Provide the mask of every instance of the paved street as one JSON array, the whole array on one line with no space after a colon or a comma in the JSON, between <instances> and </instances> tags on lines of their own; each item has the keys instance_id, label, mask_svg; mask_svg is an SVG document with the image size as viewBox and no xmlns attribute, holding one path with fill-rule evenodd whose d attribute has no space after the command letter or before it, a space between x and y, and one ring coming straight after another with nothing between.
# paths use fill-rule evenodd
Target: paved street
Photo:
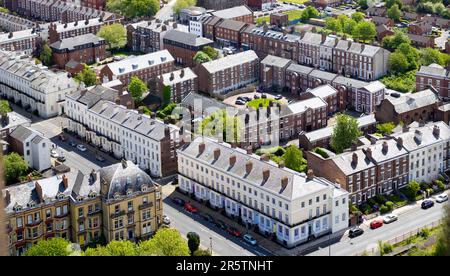
<instances>
[{"instance_id":1,"label":"paved street","mask_svg":"<svg viewBox=\"0 0 450 276\"><path fill-rule=\"evenodd\" d=\"M443 30L441 35L442 36L435 38L435 43L437 47L441 49L445 49L445 45L447 41L450 34L450 31L448 30Z\"/></svg>"},{"instance_id":2,"label":"paved street","mask_svg":"<svg viewBox=\"0 0 450 276\"><path fill-rule=\"evenodd\" d=\"M198 233L200 237L202 247L210 249L211 244L210 241L212 240L213 255L228 256L253 256L257 255L262 256L268 256L272 255L270 252L258 246L252 246L245 243L242 239L233 237L213 224L205 221L198 215L192 214L187 212L180 206L175 205L167 196L173 192L174 187L169 184L163 187L164 205L164 213L171 218L171 227L173 227L180 231L181 235L185 237L187 233L192 231ZM220 215L216 213L214 218L219 219ZM199 211L208 211L206 207L204 207ZM191 202L197 206L194 201Z\"/></svg>"},{"instance_id":3,"label":"paved street","mask_svg":"<svg viewBox=\"0 0 450 276\"><path fill-rule=\"evenodd\" d=\"M156 18L161 20L164 21L170 19L171 19L173 14L172 9L176 1L177 0L170 0L168 4L167 4L161 9L158 12L155 16Z\"/></svg>"},{"instance_id":4,"label":"paved street","mask_svg":"<svg viewBox=\"0 0 450 276\"><path fill-rule=\"evenodd\" d=\"M345 256L359 254L365 250L369 250L374 247L377 247L377 241L380 240L386 241L402 235L418 228L424 226L440 219L443 214L443 208L448 202L440 204L435 202L435 206L426 210L420 208L420 200L419 203L412 207L407 206L408 210L398 215L398 221L384 225L380 228L373 230L369 228L369 222L365 222L362 227L365 231L364 234L356 238L350 239L348 235L344 235L340 242L336 243L331 246L331 255L338 256ZM327 246L323 248L308 254L312 256L329 256L329 248ZM397 211L403 211L401 210L397 209Z\"/></svg>"}]
</instances>

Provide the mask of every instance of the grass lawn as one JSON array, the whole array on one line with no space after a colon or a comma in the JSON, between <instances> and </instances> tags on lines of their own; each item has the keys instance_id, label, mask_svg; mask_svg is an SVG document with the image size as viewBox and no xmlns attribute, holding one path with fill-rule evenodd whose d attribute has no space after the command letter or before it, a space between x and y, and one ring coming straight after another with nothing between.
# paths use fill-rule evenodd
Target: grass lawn
<instances>
[{"instance_id":1,"label":"grass lawn","mask_svg":"<svg viewBox=\"0 0 450 276\"><path fill-rule=\"evenodd\" d=\"M261 98L259 99L255 99L247 103L247 106L251 107L255 109L259 108L259 106L261 103L263 108L264 108L268 107L271 102L279 103L277 102L280 102L272 99L266 98Z\"/></svg>"},{"instance_id":2,"label":"grass lawn","mask_svg":"<svg viewBox=\"0 0 450 276\"><path fill-rule=\"evenodd\" d=\"M267 22L267 24L270 20L270 16L262 16L264 17L260 17L256 19L256 23L259 24L264 23L262 22Z\"/></svg>"},{"instance_id":3,"label":"grass lawn","mask_svg":"<svg viewBox=\"0 0 450 276\"><path fill-rule=\"evenodd\" d=\"M406 199L402 199L399 195L393 195L391 196L387 196L387 200L392 202L399 207L405 206L407 204L407 200Z\"/></svg>"},{"instance_id":4,"label":"grass lawn","mask_svg":"<svg viewBox=\"0 0 450 276\"><path fill-rule=\"evenodd\" d=\"M291 21L295 20L300 19L302 12L301 10L289 10L291 11L281 12L288 15L288 20ZM256 21L257 24L260 24L265 21L265 22L269 22L270 20L270 16L263 16L256 19Z\"/></svg>"}]
</instances>

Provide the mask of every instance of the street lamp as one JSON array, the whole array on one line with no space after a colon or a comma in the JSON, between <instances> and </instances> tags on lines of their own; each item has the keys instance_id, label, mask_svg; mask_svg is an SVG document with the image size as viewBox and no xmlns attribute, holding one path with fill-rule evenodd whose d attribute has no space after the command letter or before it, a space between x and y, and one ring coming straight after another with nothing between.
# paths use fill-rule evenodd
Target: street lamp
<instances>
[{"instance_id":1,"label":"street lamp","mask_svg":"<svg viewBox=\"0 0 450 276\"><path fill-rule=\"evenodd\" d=\"M210 237L210 254L212 255L213 254L212 245L212 237Z\"/></svg>"}]
</instances>

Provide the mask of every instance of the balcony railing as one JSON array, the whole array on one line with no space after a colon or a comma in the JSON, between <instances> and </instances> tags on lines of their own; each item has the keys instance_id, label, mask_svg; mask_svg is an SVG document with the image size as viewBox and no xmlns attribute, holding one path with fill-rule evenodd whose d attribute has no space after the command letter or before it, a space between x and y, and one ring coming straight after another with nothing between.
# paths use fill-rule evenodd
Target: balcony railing
<instances>
[{"instance_id":1,"label":"balcony railing","mask_svg":"<svg viewBox=\"0 0 450 276\"><path fill-rule=\"evenodd\" d=\"M127 213L123 210L120 211L112 214L111 215L110 217L113 219L124 215Z\"/></svg>"},{"instance_id":2,"label":"balcony railing","mask_svg":"<svg viewBox=\"0 0 450 276\"><path fill-rule=\"evenodd\" d=\"M153 207L153 202L149 202L139 205L139 210L145 209Z\"/></svg>"}]
</instances>

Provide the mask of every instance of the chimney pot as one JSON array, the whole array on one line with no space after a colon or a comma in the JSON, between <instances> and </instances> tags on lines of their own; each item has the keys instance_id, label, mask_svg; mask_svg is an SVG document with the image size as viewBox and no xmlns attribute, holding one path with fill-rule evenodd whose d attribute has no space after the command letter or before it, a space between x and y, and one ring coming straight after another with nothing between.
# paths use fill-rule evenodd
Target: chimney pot
<instances>
[{"instance_id":1,"label":"chimney pot","mask_svg":"<svg viewBox=\"0 0 450 276\"><path fill-rule=\"evenodd\" d=\"M355 165L356 166L358 162L358 155L355 153L353 153L352 158L352 165Z\"/></svg>"},{"instance_id":2,"label":"chimney pot","mask_svg":"<svg viewBox=\"0 0 450 276\"><path fill-rule=\"evenodd\" d=\"M386 141L384 141L382 147L382 151L386 153L388 150L388 145Z\"/></svg>"},{"instance_id":3,"label":"chimney pot","mask_svg":"<svg viewBox=\"0 0 450 276\"><path fill-rule=\"evenodd\" d=\"M401 147L399 148L403 147L403 140L400 136L397 140L397 143L398 147Z\"/></svg>"},{"instance_id":4,"label":"chimney pot","mask_svg":"<svg viewBox=\"0 0 450 276\"><path fill-rule=\"evenodd\" d=\"M372 157L372 152L371 148L367 148L366 153L366 157L369 159L373 158Z\"/></svg>"},{"instance_id":5,"label":"chimney pot","mask_svg":"<svg viewBox=\"0 0 450 276\"><path fill-rule=\"evenodd\" d=\"M68 187L68 178L65 174L62 176L64 188L67 189Z\"/></svg>"},{"instance_id":6,"label":"chimney pot","mask_svg":"<svg viewBox=\"0 0 450 276\"><path fill-rule=\"evenodd\" d=\"M433 130L433 135L437 138L439 138L440 132L440 128L436 125L434 125Z\"/></svg>"}]
</instances>

